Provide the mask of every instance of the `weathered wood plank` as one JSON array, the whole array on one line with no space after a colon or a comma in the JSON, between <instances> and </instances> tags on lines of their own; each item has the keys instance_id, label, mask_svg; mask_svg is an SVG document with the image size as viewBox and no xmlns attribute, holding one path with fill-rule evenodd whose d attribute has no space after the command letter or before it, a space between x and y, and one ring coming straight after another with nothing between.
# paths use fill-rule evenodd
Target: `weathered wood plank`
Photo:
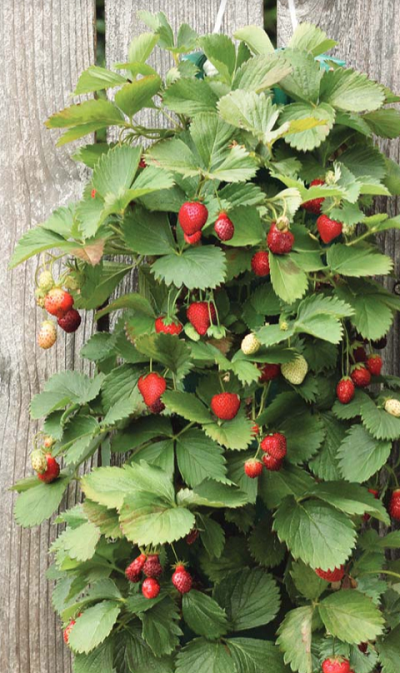
<instances>
[{"instance_id":1,"label":"weathered wood plank","mask_svg":"<svg viewBox=\"0 0 400 673\"><path fill-rule=\"evenodd\" d=\"M306 21L316 24L325 30L330 37L338 41L339 45L333 53L344 59L348 65L365 72L372 78L384 83L397 93L400 91L400 71L397 65L400 59L400 39L397 26L399 4L396 0L353 0L349 2L345 0L295 0L298 22ZM400 318L398 316L389 336L388 345L384 352L386 373L400 375L399 351L400 347ZM284 47L292 33L292 26L288 4L288 0L278 0L278 44ZM395 260L395 275L398 279L400 272L400 232L387 232L381 246ZM400 141L383 141L380 146L393 160L400 162ZM399 199L391 199L390 215L399 214L400 203ZM392 290L394 283L394 279L390 279L386 285ZM387 209L387 204L383 202L383 208Z\"/></svg>"},{"instance_id":2,"label":"weathered wood plank","mask_svg":"<svg viewBox=\"0 0 400 673\"><path fill-rule=\"evenodd\" d=\"M59 334L57 346L47 353L36 347L36 334L43 316L34 301L34 275L38 260L31 261L10 273L6 266L17 239L34 224L46 218L54 207L77 198L81 190L80 175L70 156L73 148L55 149L55 135L45 129L43 123L50 114L70 104L69 93L73 90L80 72L94 62L95 37L94 32L95 0L76 0L72 3L61 0L32 0L28 2L14 0L0 4L0 86L1 90L0 115L2 134L0 153L0 231L2 243L0 266L0 281L2 289L2 323L0 338L0 435L1 439L0 466L0 519L2 523L2 540L0 552L0 669L6 673L67 673L71 670L69 652L63 647L59 621L54 615L50 600L50 588L45 576L48 563L48 547L56 533L45 523L40 529L22 530L13 524L12 509L14 497L6 489L16 480L31 472L29 461L33 435L39 428L29 420L28 407L31 397L41 389L45 380L55 372L82 366L77 357L81 346L92 330L91 318L85 320L76 337ZM69 496L72 505L75 496L72 491Z\"/></svg>"}]
</instances>

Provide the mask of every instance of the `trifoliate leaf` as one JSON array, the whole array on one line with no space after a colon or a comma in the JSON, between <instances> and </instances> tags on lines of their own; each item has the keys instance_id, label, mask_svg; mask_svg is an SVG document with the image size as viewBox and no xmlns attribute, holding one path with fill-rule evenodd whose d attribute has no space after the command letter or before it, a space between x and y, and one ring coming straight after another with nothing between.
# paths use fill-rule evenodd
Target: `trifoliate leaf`
<instances>
[{"instance_id":1,"label":"trifoliate leaf","mask_svg":"<svg viewBox=\"0 0 400 673\"><path fill-rule=\"evenodd\" d=\"M270 509L276 508L288 494L296 497L300 497L306 493L315 484L314 480L308 472L288 463L277 472L264 471L261 476L260 481L260 494L267 507Z\"/></svg>"},{"instance_id":2,"label":"trifoliate leaf","mask_svg":"<svg viewBox=\"0 0 400 673\"><path fill-rule=\"evenodd\" d=\"M389 521L388 515L380 500L375 498L367 489L353 483L349 484L338 481L334 481L326 483L319 483L309 492L314 496L330 504L340 510L351 515L361 515L368 513L388 525Z\"/></svg>"},{"instance_id":3,"label":"trifoliate leaf","mask_svg":"<svg viewBox=\"0 0 400 673\"><path fill-rule=\"evenodd\" d=\"M319 614L325 626L329 633L343 641L356 644L374 639L382 633L384 624L384 618L379 608L375 606L371 599L356 590L348 591L343 590L332 594L319 603Z\"/></svg>"},{"instance_id":4,"label":"trifoliate leaf","mask_svg":"<svg viewBox=\"0 0 400 673\"><path fill-rule=\"evenodd\" d=\"M280 87L292 98L297 101L302 101L310 103L316 103L319 97L320 84L323 73L318 62L314 58L312 54L296 49L286 49L284 56L291 66L291 73L285 77L280 82Z\"/></svg>"},{"instance_id":5,"label":"trifoliate leaf","mask_svg":"<svg viewBox=\"0 0 400 673\"><path fill-rule=\"evenodd\" d=\"M108 89L126 83L126 78L105 68L93 65L82 72L80 76L73 95L77 95Z\"/></svg>"},{"instance_id":6,"label":"trifoliate leaf","mask_svg":"<svg viewBox=\"0 0 400 673\"><path fill-rule=\"evenodd\" d=\"M175 243L167 216L162 213L152 213L136 205L134 210L127 215L124 219L122 229L123 238L130 249L139 254L154 255L167 254L175 250Z\"/></svg>"},{"instance_id":7,"label":"trifoliate leaf","mask_svg":"<svg viewBox=\"0 0 400 673\"><path fill-rule=\"evenodd\" d=\"M233 91L221 98L218 105L219 113L225 121L234 126L249 131L261 141L268 142L268 135L272 130L279 116L279 111L276 105L272 105L272 100L263 93L259 94L252 91L247 91L240 89Z\"/></svg>"},{"instance_id":8,"label":"trifoliate leaf","mask_svg":"<svg viewBox=\"0 0 400 673\"><path fill-rule=\"evenodd\" d=\"M152 33L143 33L134 37L129 46L128 52L128 56L130 63L145 63L152 52L155 46L158 42L160 38L160 35Z\"/></svg>"},{"instance_id":9,"label":"trifoliate leaf","mask_svg":"<svg viewBox=\"0 0 400 673\"><path fill-rule=\"evenodd\" d=\"M62 539L63 547L70 557L82 561L86 561L92 558L95 552L97 544L100 538L100 529L91 522L88 522L76 528L68 528L63 534Z\"/></svg>"},{"instance_id":10,"label":"trifoliate leaf","mask_svg":"<svg viewBox=\"0 0 400 673\"><path fill-rule=\"evenodd\" d=\"M157 74L145 76L128 83L118 90L115 96L115 102L118 106L127 116L131 118L138 112L144 108L155 107L152 99L159 91L161 84L161 78Z\"/></svg>"},{"instance_id":11,"label":"trifoliate leaf","mask_svg":"<svg viewBox=\"0 0 400 673\"><path fill-rule=\"evenodd\" d=\"M214 599L207 595L193 589L182 597L182 609L183 617L185 621L194 633L212 640L217 639L226 634L228 629L227 618L225 611L218 604Z\"/></svg>"},{"instance_id":12,"label":"trifoliate leaf","mask_svg":"<svg viewBox=\"0 0 400 673\"><path fill-rule=\"evenodd\" d=\"M215 113L200 113L196 115L190 127L190 134L202 161L202 166L206 171L210 171L212 167L218 165L228 155L228 146L234 130L229 124L227 124Z\"/></svg>"},{"instance_id":13,"label":"trifoliate leaf","mask_svg":"<svg viewBox=\"0 0 400 673\"><path fill-rule=\"evenodd\" d=\"M325 429L325 437L320 450L316 456L309 462L309 466L312 471L317 477L326 481L337 480L341 477L337 457L337 453L340 445L344 438L346 427L341 423L339 423L331 413L325 413L320 415Z\"/></svg>"},{"instance_id":14,"label":"trifoliate leaf","mask_svg":"<svg viewBox=\"0 0 400 673\"><path fill-rule=\"evenodd\" d=\"M234 44L227 35L213 33L200 38L199 43L208 59L218 71L222 77L224 81L230 84L232 76L234 72L236 63L236 52Z\"/></svg>"},{"instance_id":15,"label":"trifoliate leaf","mask_svg":"<svg viewBox=\"0 0 400 673\"><path fill-rule=\"evenodd\" d=\"M127 539L140 546L152 545L156 547L163 544L172 542L186 536L194 526L195 519L193 514L183 507L173 506L167 501L153 492L139 491L126 497L120 513L120 522L122 530Z\"/></svg>"},{"instance_id":16,"label":"trifoliate leaf","mask_svg":"<svg viewBox=\"0 0 400 673\"><path fill-rule=\"evenodd\" d=\"M228 483L222 483L208 478L192 489L183 489L178 493L177 500L179 504L190 507L195 505L218 508L229 507L235 508L243 506L248 502L246 494Z\"/></svg>"},{"instance_id":17,"label":"trifoliate leaf","mask_svg":"<svg viewBox=\"0 0 400 673\"><path fill-rule=\"evenodd\" d=\"M156 143L150 147L145 156L146 162L158 167L180 173L185 177L198 175L201 171L198 160L185 142L180 139L175 138Z\"/></svg>"},{"instance_id":18,"label":"trifoliate leaf","mask_svg":"<svg viewBox=\"0 0 400 673\"><path fill-rule=\"evenodd\" d=\"M362 337L373 340L378 339L385 335L388 331L393 320L393 313L391 308L387 301L386 296L382 293L373 285L365 281L352 280L348 287L344 286L337 288L336 293L353 307L355 313L351 317L351 322Z\"/></svg>"},{"instance_id":19,"label":"trifoliate leaf","mask_svg":"<svg viewBox=\"0 0 400 673\"><path fill-rule=\"evenodd\" d=\"M362 483L366 481L382 467L389 457L392 446L390 441L380 441L376 439L361 425L353 425L348 432L338 451L339 466L344 479L355 482Z\"/></svg>"},{"instance_id":20,"label":"trifoliate leaf","mask_svg":"<svg viewBox=\"0 0 400 673\"><path fill-rule=\"evenodd\" d=\"M287 497L280 505L275 516L274 529L277 533L280 540L285 542L294 558L299 558L312 567L327 570L333 567L337 567L346 561L355 543L356 536L351 519L328 504L312 499L298 502L292 497Z\"/></svg>"},{"instance_id":21,"label":"trifoliate leaf","mask_svg":"<svg viewBox=\"0 0 400 673\"><path fill-rule=\"evenodd\" d=\"M214 288L223 283L225 276L226 267L225 256L221 248L210 245L205 246L188 248L181 254L168 254L156 260L151 266L151 270L157 280L162 280L168 285L174 285L179 288L183 285L189 289L199 289Z\"/></svg>"},{"instance_id":22,"label":"trifoliate leaf","mask_svg":"<svg viewBox=\"0 0 400 673\"><path fill-rule=\"evenodd\" d=\"M321 99L338 109L351 112L372 111L382 106L384 99L384 91L382 86L368 79L367 75L355 71L351 69L345 69L339 68L333 71L328 71L324 73L321 88Z\"/></svg>"},{"instance_id":23,"label":"trifoliate leaf","mask_svg":"<svg viewBox=\"0 0 400 673\"><path fill-rule=\"evenodd\" d=\"M346 167L352 173L355 178L359 179L363 178L364 182L367 177L379 182L384 178L386 171L385 158L377 147L363 143L348 147L340 156L340 163Z\"/></svg>"},{"instance_id":24,"label":"trifoliate leaf","mask_svg":"<svg viewBox=\"0 0 400 673\"><path fill-rule=\"evenodd\" d=\"M118 513L116 509L108 509L107 507L91 501L87 497L83 504L83 509L90 522L96 525L95 526L99 528L100 532L107 537L118 538L122 536L122 533L119 526Z\"/></svg>"},{"instance_id":25,"label":"trifoliate leaf","mask_svg":"<svg viewBox=\"0 0 400 673\"><path fill-rule=\"evenodd\" d=\"M232 87L234 89L241 89L254 92L259 93L269 88L279 82L291 72L291 67L283 54L260 54L246 61L237 71L235 75Z\"/></svg>"}]
</instances>

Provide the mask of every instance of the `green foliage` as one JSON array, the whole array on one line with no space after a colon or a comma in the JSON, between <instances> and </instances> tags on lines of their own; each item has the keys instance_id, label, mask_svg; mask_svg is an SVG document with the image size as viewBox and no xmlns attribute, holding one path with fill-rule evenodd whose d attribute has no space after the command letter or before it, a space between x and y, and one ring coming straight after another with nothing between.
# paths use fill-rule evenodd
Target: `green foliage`
<instances>
[{"instance_id":1,"label":"green foliage","mask_svg":"<svg viewBox=\"0 0 400 673\"><path fill-rule=\"evenodd\" d=\"M58 209L18 241L10 267L39 254L38 271L52 271L56 285L70 289L77 310L94 312L100 328L80 350L91 369L61 372L50 378L29 405L33 421L43 420L34 448L41 450L45 434L54 438L49 451L62 467L59 477L47 484L32 475L16 483L15 520L24 527L35 526L56 513L71 483L79 484L84 500L54 520L64 526L50 550L55 558L47 576L57 582L52 601L65 626L74 619L69 639L76 673L242 673L316 673L331 652L345 655L356 673L398 671L398 564L385 552L400 549L399 531L383 531L391 524L386 507L396 483L389 458L400 433L400 420L384 410L387 398L400 399L400 380L384 372L345 405L336 398L337 382L352 373L355 349L363 343L369 356L388 332L400 306L400 299L375 279L392 274L393 263L375 237L400 226L400 218L370 212L374 196L399 195L399 165L382 154L373 137L396 138L400 133L398 98L380 84L331 60L325 53L336 44L318 27L303 22L285 47L276 51L266 33L257 26L241 27L233 38L219 33L200 36L185 23L175 32L163 12L141 12L148 31L131 40L126 63L115 64L119 72L92 65L79 77L75 95L97 94L50 116L47 127L61 130L59 145L101 131L103 142L81 146L73 157L84 164L88 179L79 202ZM125 568L140 554L158 554L163 568L158 598L146 599L139 583L127 582ZM267 434L283 433L288 450L278 471L263 469L259 478L249 479L243 467L247 460L264 456L259 445ZM181 206L196 201L207 208L199 241L187 240ZM308 202L321 198L321 212L343 224L342 234L325 245ZM293 233L293 247L282 254L269 250L268 235L272 222ZM152 372L164 378L166 390L150 408L144 401L144 377ZM212 398L221 392L239 395L240 410L219 419ZM184 562L194 584L182 597L171 582L173 566ZM146 62L159 47L175 65L162 77ZM187 310L194 301L209 304L208 325L190 324ZM213 227L222 213L233 223L233 236L224 241ZM315 569L329 570L344 565L343 583L321 580ZM253 256L268 251L269 274L257 276ZM295 377L299 354L307 361L307 374L302 382ZM291 362L295 374L286 379L278 367ZM105 142L107 127L114 127L113 142ZM367 656L358 649L359 642L370 642ZM145 108L152 111L151 129L146 126ZM69 257L54 264L53 253ZM370 491L383 483L377 499ZM114 89L108 100L101 92Z\"/></svg>"}]
</instances>

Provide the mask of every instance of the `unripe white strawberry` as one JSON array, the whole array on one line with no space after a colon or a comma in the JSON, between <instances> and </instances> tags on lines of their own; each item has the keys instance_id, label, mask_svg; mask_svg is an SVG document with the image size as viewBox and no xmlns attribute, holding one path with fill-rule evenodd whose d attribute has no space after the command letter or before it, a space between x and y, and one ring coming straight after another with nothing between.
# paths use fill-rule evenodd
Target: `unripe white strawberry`
<instances>
[{"instance_id":1,"label":"unripe white strawberry","mask_svg":"<svg viewBox=\"0 0 400 673\"><path fill-rule=\"evenodd\" d=\"M352 235L355 233L357 225L355 224L343 224L342 226L342 230L343 234L348 235Z\"/></svg>"},{"instance_id":2,"label":"unripe white strawberry","mask_svg":"<svg viewBox=\"0 0 400 673\"><path fill-rule=\"evenodd\" d=\"M39 474L43 474L47 468L47 461L44 453L39 449L37 449L32 452L30 457L33 470Z\"/></svg>"},{"instance_id":3,"label":"unripe white strawberry","mask_svg":"<svg viewBox=\"0 0 400 673\"><path fill-rule=\"evenodd\" d=\"M307 374L308 370L308 364L304 357L298 354L295 359L287 363L281 364L281 372L285 379L294 385L300 385L304 380Z\"/></svg>"},{"instance_id":4,"label":"unripe white strawberry","mask_svg":"<svg viewBox=\"0 0 400 673\"><path fill-rule=\"evenodd\" d=\"M54 280L51 272L47 270L48 271L43 271L39 276L38 283L38 287L46 292L47 292L53 288L54 284Z\"/></svg>"},{"instance_id":5,"label":"unripe white strawberry","mask_svg":"<svg viewBox=\"0 0 400 673\"><path fill-rule=\"evenodd\" d=\"M48 349L52 347L56 341L57 337L57 333L55 324L51 320L47 320L43 322L38 335L38 345L43 349Z\"/></svg>"},{"instance_id":6,"label":"unripe white strawberry","mask_svg":"<svg viewBox=\"0 0 400 673\"><path fill-rule=\"evenodd\" d=\"M394 416L398 418L400 417L400 401L396 399L387 399L384 407L386 412L393 416Z\"/></svg>"},{"instance_id":7,"label":"unripe white strawberry","mask_svg":"<svg viewBox=\"0 0 400 673\"><path fill-rule=\"evenodd\" d=\"M258 339L255 334L249 332L243 339L241 343L241 348L242 352L246 355L251 355L257 352L261 345Z\"/></svg>"}]
</instances>

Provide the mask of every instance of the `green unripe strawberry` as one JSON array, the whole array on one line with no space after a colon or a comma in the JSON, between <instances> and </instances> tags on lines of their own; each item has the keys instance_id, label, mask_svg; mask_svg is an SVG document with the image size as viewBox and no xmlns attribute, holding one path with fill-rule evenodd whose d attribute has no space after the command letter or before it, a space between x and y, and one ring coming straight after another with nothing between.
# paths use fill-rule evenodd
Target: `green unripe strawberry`
<instances>
[{"instance_id":1,"label":"green unripe strawberry","mask_svg":"<svg viewBox=\"0 0 400 673\"><path fill-rule=\"evenodd\" d=\"M308 364L304 357L298 354L295 359L287 363L281 364L281 372L285 379L294 385L298 385L302 384L307 374L308 370Z\"/></svg>"},{"instance_id":2,"label":"green unripe strawberry","mask_svg":"<svg viewBox=\"0 0 400 673\"><path fill-rule=\"evenodd\" d=\"M39 276L38 283L38 287L46 292L47 292L53 288L54 284L54 280L51 272L49 271L43 271Z\"/></svg>"}]
</instances>

